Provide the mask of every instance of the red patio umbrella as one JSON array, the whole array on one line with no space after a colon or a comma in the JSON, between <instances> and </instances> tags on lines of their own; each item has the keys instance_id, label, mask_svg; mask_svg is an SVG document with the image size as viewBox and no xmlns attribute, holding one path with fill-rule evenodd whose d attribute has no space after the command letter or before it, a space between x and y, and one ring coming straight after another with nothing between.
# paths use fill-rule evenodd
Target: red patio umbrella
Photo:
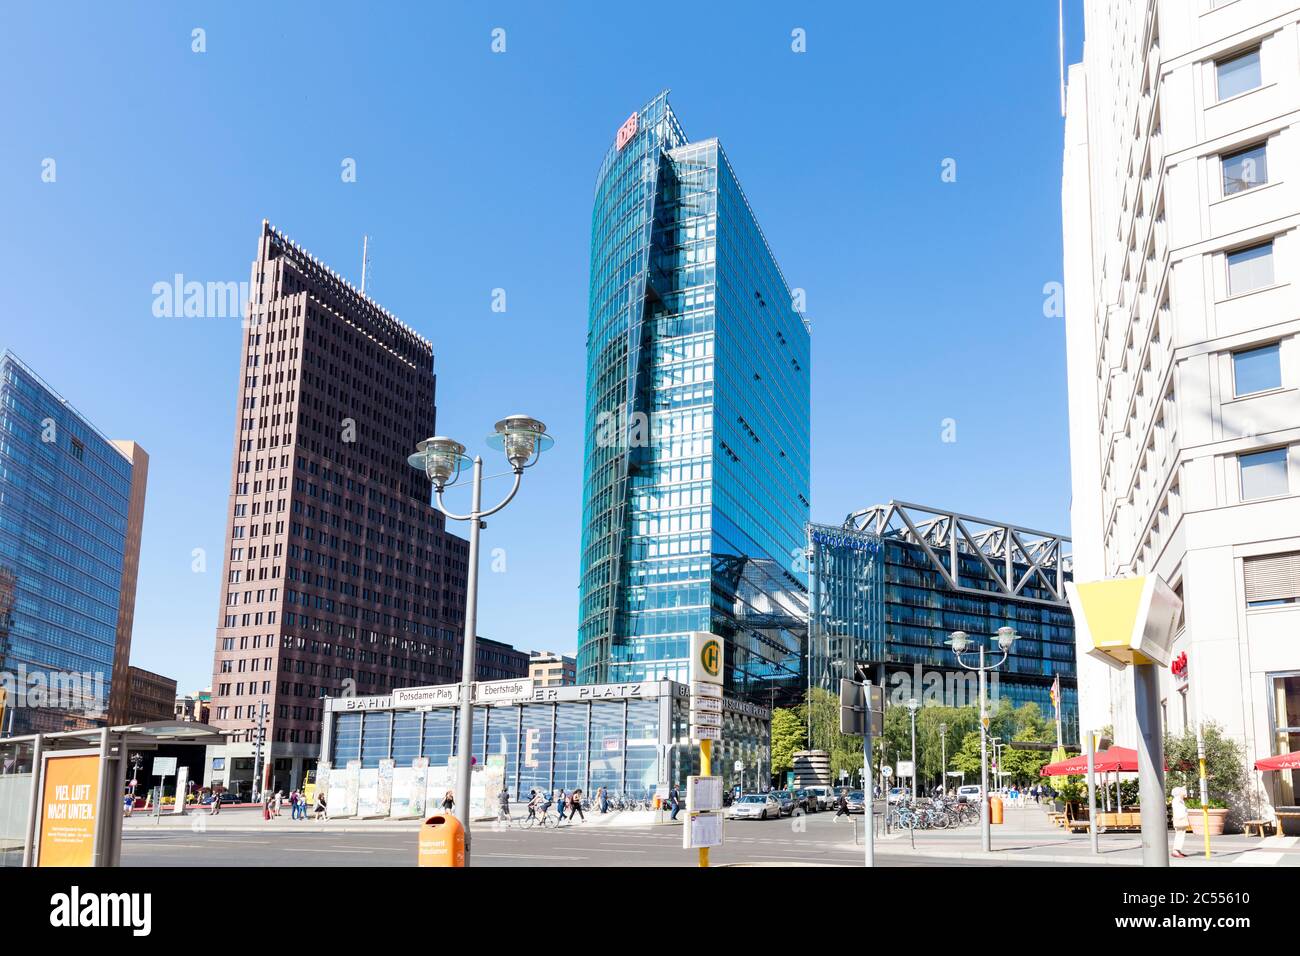
<instances>
[{"instance_id":1,"label":"red patio umbrella","mask_svg":"<svg viewBox=\"0 0 1300 956\"><path fill-rule=\"evenodd\" d=\"M1115 746L1094 755L1094 770L1098 773L1121 772L1136 772L1138 768L1136 750ZM1079 755L1069 759L1046 765L1040 771L1040 776L1082 775L1087 773L1087 755Z\"/></svg>"},{"instance_id":2,"label":"red patio umbrella","mask_svg":"<svg viewBox=\"0 0 1300 956\"><path fill-rule=\"evenodd\" d=\"M1256 761L1255 768L1262 771L1277 771L1300 770L1300 751L1264 758Z\"/></svg>"}]
</instances>

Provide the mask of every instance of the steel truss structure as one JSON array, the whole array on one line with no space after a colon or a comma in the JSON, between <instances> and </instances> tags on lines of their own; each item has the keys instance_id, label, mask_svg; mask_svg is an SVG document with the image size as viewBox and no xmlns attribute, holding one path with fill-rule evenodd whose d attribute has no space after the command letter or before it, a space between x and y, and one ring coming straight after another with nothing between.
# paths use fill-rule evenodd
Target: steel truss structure
<instances>
[{"instance_id":1,"label":"steel truss structure","mask_svg":"<svg viewBox=\"0 0 1300 956\"><path fill-rule=\"evenodd\" d=\"M842 524L845 529L901 539L918 545L950 588L988 597L989 588L964 585L960 565L960 555L976 556L1001 593L1019 600L1051 605L1067 605L1064 587L1066 576L1072 572L1070 541L1067 537L908 502L892 501L850 513ZM1029 588L1042 588L1051 596L1046 599L1029 593Z\"/></svg>"}]
</instances>

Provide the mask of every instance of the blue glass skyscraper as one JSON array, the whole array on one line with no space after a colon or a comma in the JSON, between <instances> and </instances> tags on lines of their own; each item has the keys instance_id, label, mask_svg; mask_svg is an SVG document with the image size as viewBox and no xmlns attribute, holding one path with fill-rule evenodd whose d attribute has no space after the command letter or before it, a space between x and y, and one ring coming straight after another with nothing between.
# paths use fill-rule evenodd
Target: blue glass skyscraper
<instances>
[{"instance_id":1,"label":"blue glass skyscraper","mask_svg":"<svg viewBox=\"0 0 1300 956\"><path fill-rule=\"evenodd\" d=\"M787 702L800 693L807 610L804 525L809 511L810 340L807 325L718 140L688 141L663 92L624 122L603 160L597 179L592 224L578 666L579 683L687 678L688 635L695 630L712 631L726 640L727 692L763 704Z\"/></svg>"},{"instance_id":2,"label":"blue glass skyscraper","mask_svg":"<svg viewBox=\"0 0 1300 956\"><path fill-rule=\"evenodd\" d=\"M132 442L111 442L10 352L0 355L0 672L15 733L61 731L103 724L125 695L147 456Z\"/></svg>"}]
</instances>

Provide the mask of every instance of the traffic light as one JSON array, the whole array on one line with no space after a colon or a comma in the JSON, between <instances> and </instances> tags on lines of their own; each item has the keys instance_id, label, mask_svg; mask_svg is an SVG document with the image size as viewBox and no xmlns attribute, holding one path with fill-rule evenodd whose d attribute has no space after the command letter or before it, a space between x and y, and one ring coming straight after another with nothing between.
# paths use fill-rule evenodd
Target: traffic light
<instances>
[{"instance_id":1,"label":"traffic light","mask_svg":"<svg viewBox=\"0 0 1300 956\"><path fill-rule=\"evenodd\" d=\"M840 733L847 735L862 735L865 731L865 698L863 685L848 679L840 679Z\"/></svg>"}]
</instances>

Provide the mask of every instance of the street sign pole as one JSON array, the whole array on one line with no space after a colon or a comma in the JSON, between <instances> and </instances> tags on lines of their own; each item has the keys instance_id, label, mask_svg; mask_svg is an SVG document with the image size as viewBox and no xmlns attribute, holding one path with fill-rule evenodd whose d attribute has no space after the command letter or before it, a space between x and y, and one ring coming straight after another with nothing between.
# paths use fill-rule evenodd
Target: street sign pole
<instances>
[{"instance_id":1,"label":"street sign pole","mask_svg":"<svg viewBox=\"0 0 1300 956\"><path fill-rule=\"evenodd\" d=\"M724 650L722 639L708 632L693 632L691 636L691 656L689 670L691 691L690 736L700 743L701 777L688 779L688 796L683 843L685 848L697 847L700 867L709 867L709 846L722 844L721 779L712 777L712 745L714 740L721 739L723 722L722 683ZM707 791L710 795L707 804L702 802L700 795Z\"/></svg>"}]
</instances>

